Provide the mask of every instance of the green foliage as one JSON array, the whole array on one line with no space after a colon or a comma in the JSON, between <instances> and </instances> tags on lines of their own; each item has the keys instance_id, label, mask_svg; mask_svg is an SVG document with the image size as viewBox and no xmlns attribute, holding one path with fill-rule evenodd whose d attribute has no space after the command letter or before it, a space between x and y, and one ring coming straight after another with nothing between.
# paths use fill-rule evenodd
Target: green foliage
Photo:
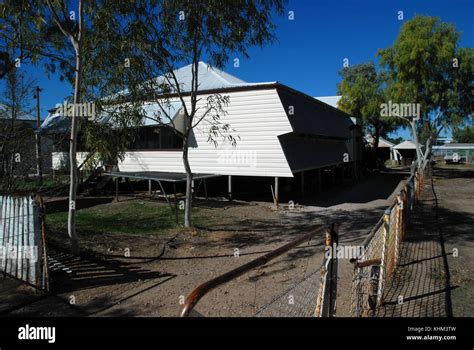
<instances>
[{"instance_id":1,"label":"green foliage","mask_svg":"<svg viewBox=\"0 0 474 350\"><path fill-rule=\"evenodd\" d=\"M386 136L385 139L390 142L396 145L404 141L405 140L401 137L394 138Z\"/></svg>"},{"instance_id":2,"label":"green foliage","mask_svg":"<svg viewBox=\"0 0 474 350\"><path fill-rule=\"evenodd\" d=\"M228 103L228 97L217 94L203 101L204 105L197 103L203 99L198 96L200 60L205 60L211 65L220 68L229 60L231 54L247 57L250 46L259 46L275 40L273 24L271 18L274 13L282 14L285 0L244 0L230 1L212 0L198 1L178 0L174 1L156 0L154 1L137 1L123 7L118 23L128 23L123 27L123 37L127 37L117 55L121 60L130 62L130 66L125 70L129 84L126 94L118 97L126 97L127 101L147 100L155 103L162 109L153 116L158 123L172 122L176 134L183 138L183 163L187 176L185 226L191 226L191 207L192 199L191 186L192 170L188 159L189 137L193 128L206 128L209 143L226 142L235 145L238 138L232 134L234 130L223 120L226 113L225 108ZM171 97L182 102L183 121L182 129L178 131L166 109ZM190 85L183 88L182 84L176 76L175 70L185 64L191 64Z\"/></svg>"},{"instance_id":3,"label":"green foliage","mask_svg":"<svg viewBox=\"0 0 474 350\"><path fill-rule=\"evenodd\" d=\"M474 143L474 127L472 126L466 126L463 128L455 128L453 131L453 137L456 143Z\"/></svg>"},{"instance_id":4,"label":"green foliage","mask_svg":"<svg viewBox=\"0 0 474 350\"><path fill-rule=\"evenodd\" d=\"M417 127L420 131L424 125L438 134L443 128L461 124L465 118L472 113L473 105L474 51L470 48L459 48L458 44L460 35L453 25L442 22L439 18L424 16L416 16L403 25L393 47L379 51L381 62L387 69L389 77L388 97L395 102L408 103L419 103L421 107L421 117Z\"/></svg>"},{"instance_id":5,"label":"green foliage","mask_svg":"<svg viewBox=\"0 0 474 350\"><path fill-rule=\"evenodd\" d=\"M37 62L41 48L41 44L42 38L39 34L37 28L40 24L40 17L37 10L39 6L39 0L22 1L12 0L3 0L0 4L0 79L2 79L10 72L16 68L16 64L20 63L22 65L32 62Z\"/></svg>"},{"instance_id":6,"label":"green foliage","mask_svg":"<svg viewBox=\"0 0 474 350\"><path fill-rule=\"evenodd\" d=\"M338 86L338 94L342 95L341 99L339 102L339 108L351 115L361 119L365 133L370 134L375 140L380 136L385 137L387 133L395 130L399 126L400 121L394 118L382 118L380 115L380 107L382 103L386 102L385 93L385 76L377 71L375 65L371 62L344 68L340 73L343 79Z\"/></svg>"}]
</instances>

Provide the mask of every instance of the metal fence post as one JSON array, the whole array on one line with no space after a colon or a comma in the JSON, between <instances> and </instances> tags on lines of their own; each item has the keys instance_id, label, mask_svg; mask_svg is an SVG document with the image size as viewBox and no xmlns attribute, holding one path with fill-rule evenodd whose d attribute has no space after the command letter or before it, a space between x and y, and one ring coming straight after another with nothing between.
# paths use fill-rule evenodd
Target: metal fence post
<instances>
[{"instance_id":1,"label":"metal fence post","mask_svg":"<svg viewBox=\"0 0 474 350\"><path fill-rule=\"evenodd\" d=\"M381 304L383 296L383 290L385 286L384 282L386 271L387 253L387 249L388 241L390 230L390 216L391 208L385 210L383 221L384 228L383 231L383 242L380 268L378 285L377 294L377 306Z\"/></svg>"},{"instance_id":2,"label":"metal fence post","mask_svg":"<svg viewBox=\"0 0 474 350\"><path fill-rule=\"evenodd\" d=\"M401 237L402 235L404 222L403 217L404 204L403 202L402 195L397 195L397 215L395 237L395 247L394 266L395 269L397 265L399 258L399 248Z\"/></svg>"},{"instance_id":3,"label":"metal fence post","mask_svg":"<svg viewBox=\"0 0 474 350\"><path fill-rule=\"evenodd\" d=\"M325 254L323 266L321 270L320 288L318 294L315 312L315 317L331 317L335 316L336 307L337 285L337 255L333 245L338 243L337 230L337 226L333 223L330 228L326 231L325 240L325 251L330 251L329 257Z\"/></svg>"},{"instance_id":4,"label":"metal fence post","mask_svg":"<svg viewBox=\"0 0 474 350\"><path fill-rule=\"evenodd\" d=\"M405 185L403 190L402 193L402 206L403 204L402 213L402 223L401 230L402 228L401 235L401 239L404 240L405 238L408 217L407 213L408 197L408 185Z\"/></svg>"},{"instance_id":5,"label":"metal fence post","mask_svg":"<svg viewBox=\"0 0 474 350\"><path fill-rule=\"evenodd\" d=\"M42 257L41 261L42 267L41 265L42 275L42 289L48 291L50 290L49 281L49 273L48 258L46 242L46 228L45 207L43 197L38 194L36 199L39 210L39 215L40 227L38 228L41 232L41 236L40 240L42 243L42 249L41 253Z\"/></svg>"},{"instance_id":6,"label":"metal fence post","mask_svg":"<svg viewBox=\"0 0 474 350\"><path fill-rule=\"evenodd\" d=\"M414 198L416 202L418 199L418 171L415 172L414 181Z\"/></svg>"},{"instance_id":7,"label":"metal fence post","mask_svg":"<svg viewBox=\"0 0 474 350\"><path fill-rule=\"evenodd\" d=\"M412 179L408 185L410 189L409 192L409 207L407 208L407 212L410 217L413 210L414 203L415 197L415 181L413 177Z\"/></svg>"},{"instance_id":8,"label":"metal fence post","mask_svg":"<svg viewBox=\"0 0 474 350\"><path fill-rule=\"evenodd\" d=\"M333 254L330 264L331 265L330 276L329 285L330 283L329 299L329 303L328 307L329 311L329 317L334 317L336 314L337 285L337 281L338 263L337 254ZM338 244L338 225L332 223L330 230L331 242L333 246Z\"/></svg>"}]
</instances>

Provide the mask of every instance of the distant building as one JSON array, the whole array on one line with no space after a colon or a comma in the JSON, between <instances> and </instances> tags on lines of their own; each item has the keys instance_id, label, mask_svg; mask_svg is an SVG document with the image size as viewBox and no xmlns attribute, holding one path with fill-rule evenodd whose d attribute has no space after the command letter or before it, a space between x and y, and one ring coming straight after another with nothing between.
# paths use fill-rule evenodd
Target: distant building
<instances>
[{"instance_id":1,"label":"distant building","mask_svg":"<svg viewBox=\"0 0 474 350\"><path fill-rule=\"evenodd\" d=\"M448 144L454 142L453 138L451 137L438 137L436 141L436 145L441 145Z\"/></svg>"},{"instance_id":2,"label":"distant building","mask_svg":"<svg viewBox=\"0 0 474 350\"><path fill-rule=\"evenodd\" d=\"M28 112L18 111L13 124L12 123L12 111L9 106L0 103L0 168L4 169L5 166L12 167L12 162L10 158L15 154L20 154L20 161L15 164L15 174L36 174L37 169L36 152L36 138L35 134L37 127L37 118ZM43 169L44 174L51 171L51 141L42 137L41 142ZM14 123L15 130L15 134L12 135L10 131ZM10 145L7 147L7 142Z\"/></svg>"},{"instance_id":3,"label":"distant building","mask_svg":"<svg viewBox=\"0 0 474 350\"><path fill-rule=\"evenodd\" d=\"M388 160L395 161L399 161L402 157L400 153L394 148L395 144L389 141L382 137L379 137L377 152L377 158L384 162ZM372 148L373 144L373 139L371 135L366 135L365 140Z\"/></svg>"},{"instance_id":4,"label":"distant building","mask_svg":"<svg viewBox=\"0 0 474 350\"><path fill-rule=\"evenodd\" d=\"M37 125L36 117L28 113L22 111L18 111L15 121L17 126L20 124L35 130ZM11 124L12 120L12 108L4 104L0 103L0 122L2 126L6 125Z\"/></svg>"},{"instance_id":5,"label":"distant building","mask_svg":"<svg viewBox=\"0 0 474 350\"><path fill-rule=\"evenodd\" d=\"M399 158L397 158L398 163L402 165L410 165L417 157L416 148L416 144L415 142L410 140L406 140L397 145L392 148L399 153Z\"/></svg>"},{"instance_id":6,"label":"distant building","mask_svg":"<svg viewBox=\"0 0 474 350\"><path fill-rule=\"evenodd\" d=\"M433 155L435 158L435 160L448 162L463 163L474 163L474 143L448 143L443 145L433 146Z\"/></svg>"}]
</instances>

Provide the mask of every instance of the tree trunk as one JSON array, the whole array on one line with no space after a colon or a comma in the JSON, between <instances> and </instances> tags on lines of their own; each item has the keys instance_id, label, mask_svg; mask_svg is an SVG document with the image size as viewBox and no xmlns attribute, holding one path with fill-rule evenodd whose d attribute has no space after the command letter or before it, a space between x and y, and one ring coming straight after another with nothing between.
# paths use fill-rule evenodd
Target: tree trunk
<instances>
[{"instance_id":1,"label":"tree trunk","mask_svg":"<svg viewBox=\"0 0 474 350\"><path fill-rule=\"evenodd\" d=\"M189 132L184 138L183 143L183 161L186 173L186 191L185 214L185 218L184 223L185 227L192 227L192 184L193 178L191 168L189 162L188 156L189 142Z\"/></svg>"},{"instance_id":2,"label":"tree trunk","mask_svg":"<svg viewBox=\"0 0 474 350\"><path fill-rule=\"evenodd\" d=\"M70 178L69 201L68 224L68 234L70 238L71 248L71 252L76 255L79 253L79 246L76 231L76 210L77 188L78 182L77 159L77 146L78 124L76 113L77 111L77 107L81 100L80 88L81 82L81 74L82 58L80 54L80 49L76 55L76 74L75 81L74 104L75 106L71 124L70 155Z\"/></svg>"},{"instance_id":3,"label":"tree trunk","mask_svg":"<svg viewBox=\"0 0 474 350\"><path fill-rule=\"evenodd\" d=\"M78 180L77 157L77 146L78 128L79 130L77 111L78 113L78 106L81 102L81 91L82 69L82 39L74 43L74 45L76 55L75 76L74 99L74 110L71 123L70 154L70 178L69 201L68 224L68 233L70 240L72 254L76 255L79 254L79 244L76 229L76 207ZM81 9L82 2L80 1L79 5ZM82 10L78 16L82 16Z\"/></svg>"},{"instance_id":4,"label":"tree trunk","mask_svg":"<svg viewBox=\"0 0 474 350\"><path fill-rule=\"evenodd\" d=\"M373 153L372 166L373 168L377 168L378 156L378 148L380 137L380 131L378 127L376 127L375 130L374 136Z\"/></svg>"},{"instance_id":5,"label":"tree trunk","mask_svg":"<svg viewBox=\"0 0 474 350\"><path fill-rule=\"evenodd\" d=\"M412 135L414 139L416 146L416 150L417 160L416 160L418 169L419 168L421 168L423 160L423 154L421 150L421 146L419 142L418 137L415 120L411 120L410 123L412 131Z\"/></svg>"},{"instance_id":6,"label":"tree trunk","mask_svg":"<svg viewBox=\"0 0 474 350\"><path fill-rule=\"evenodd\" d=\"M424 170L428 164L431 158L432 139L432 136L430 135L427 140L426 142L425 149L425 153L423 157L423 162L421 166L421 169Z\"/></svg>"}]
</instances>

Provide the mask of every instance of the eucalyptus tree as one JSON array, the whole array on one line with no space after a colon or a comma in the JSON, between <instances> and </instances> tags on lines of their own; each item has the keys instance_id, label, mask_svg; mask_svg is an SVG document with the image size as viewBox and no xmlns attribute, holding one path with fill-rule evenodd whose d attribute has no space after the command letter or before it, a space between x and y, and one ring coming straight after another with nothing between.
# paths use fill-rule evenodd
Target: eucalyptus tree
<instances>
[{"instance_id":1,"label":"eucalyptus tree","mask_svg":"<svg viewBox=\"0 0 474 350\"><path fill-rule=\"evenodd\" d=\"M455 142L462 143L474 143L474 127L472 126L472 122L462 127L463 128L458 127L453 130L453 138Z\"/></svg>"},{"instance_id":2,"label":"eucalyptus tree","mask_svg":"<svg viewBox=\"0 0 474 350\"><path fill-rule=\"evenodd\" d=\"M388 90L388 96L395 102L407 104L417 104L420 108L420 116L401 116L410 126L417 150L418 167L425 168L429 160L434 140L445 128L453 128L461 124L472 116L474 101L473 85L474 77L474 49L459 47L460 34L452 24L444 23L438 18L426 16L416 16L403 25L392 47L379 51L381 62L390 76ZM420 132L426 135L424 150L419 139Z\"/></svg>"},{"instance_id":3,"label":"eucalyptus tree","mask_svg":"<svg viewBox=\"0 0 474 350\"><path fill-rule=\"evenodd\" d=\"M93 0L68 1L64 0L33 0L23 1L5 0L0 6L0 40L1 76L5 76L13 70L30 63L44 66L47 75L59 73L60 79L70 82L72 87L72 95L68 100L73 105L70 123L70 129L66 135L69 139L70 178L68 224L68 234L70 238L72 253L78 253L79 247L75 224L75 219L78 179L77 146L79 130L87 136L86 140L92 153L97 153L110 159L116 158L124 149L125 143L116 140L129 140L132 133L125 129L137 125L139 111L131 108L132 104L109 107L106 96L113 91L123 89L127 82L114 55L114 45L125 46L128 39L117 35L120 31L122 24L116 21L117 13L127 9L127 2L116 3L111 1ZM101 120L89 120L79 117L79 112L84 101L96 104L98 113L102 116Z\"/></svg>"},{"instance_id":4,"label":"eucalyptus tree","mask_svg":"<svg viewBox=\"0 0 474 350\"><path fill-rule=\"evenodd\" d=\"M380 105L386 101L386 84L384 74L376 69L375 65L371 62L346 67L339 72L343 79L338 85L338 92L341 96L338 106L344 111L353 116L359 118L362 122L364 133L372 137L373 147L373 152L372 165L376 166L376 157L380 137L386 137L388 133L397 129L400 123L394 118L385 118L380 115Z\"/></svg>"},{"instance_id":5,"label":"eucalyptus tree","mask_svg":"<svg viewBox=\"0 0 474 350\"><path fill-rule=\"evenodd\" d=\"M31 81L22 70L27 63L36 60L35 50L30 49L37 45L36 37L29 30L35 22L34 8L33 4L10 0L5 0L0 5L0 80L3 90L1 98L2 105L0 125L0 158L1 167L0 171L3 188L13 191L15 181L14 168L20 163L13 160L15 153L17 161L21 158L26 162L25 152L20 151L22 138L19 134L24 135L24 128L17 128L20 124L16 122L18 115L28 113L28 105L31 101L32 91L28 91Z\"/></svg>"},{"instance_id":6,"label":"eucalyptus tree","mask_svg":"<svg viewBox=\"0 0 474 350\"><path fill-rule=\"evenodd\" d=\"M15 68L8 71L2 83L2 91L0 94L0 191L14 192L21 186L22 182L36 167L36 159L32 151L33 147L34 133L32 126L31 128L33 107L32 106L34 81L30 78L22 71Z\"/></svg>"},{"instance_id":7,"label":"eucalyptus tree","mask_svg":"<svg viewBox=\"0 0 474 350\"><path fill-rule=\"evenodd\" d=\"M183 141L183 163L186 175L185 227L192 226L192 186L193 174L189 160L190 135L196 127L206 128L208 132L208 141L215 145L219 142L228 142L235 145L237 140L230 125L224 121L230 97L216 93L209 96L204 100L199 95L199 62L204 59L212 66L222 68L232 55L239 55L249 58L248 49L252 46L262 46L275 40L274 27L271 17L275 14L282 14L286 0L262 0L258 1L240 0L227 2L215 0L194 1L182 0L172 1L152 0L134 2L132 11L123 15L123 21L128 23L126 34L134 44L120 56L129 63L128 74L135 83L133 90L145 100L155 102L159 107L158 112L151 117L160 123L171 123L174 130L178 127L173 124L173 117L169 112L170 101L175 98L181 102L184 119L182 130L179 134ZM175 69L186 64L191 64L191 76L188 86L184 86L175 73Z\"/></svg>"},{"instance_id":8,"label":"eucalyptus tree","mask_svg":"<svg viewBox=\"0 0 474 350\"><path fill-rule=\"evenodd\" d=\"M129 2L117 2L105 0L77 0L77 10L66 0L45 0L44 22L48 24L44 30L56 33L49 36L50 51L44 56L49 58L49 70L54 71L58 65L61 74L73 84L73 112L71 117L69 158L70 166L70 178L68 228L72 252L77 254L79 250L75 221L78 180L77 147L79 131L84 135L86 149L90 152L90 156L97 156L100 160L108 162L113 161L122 156L128 144L133 140L134 132L141 123L141 110L138 104L133 100L118 104L110 97L116 90L122 90L127 86L133 86L133 82L129 82L118 59L117 51L129 47L132 39L122 35L124 24L120 22L120 14L131 10ZM79 111L84 109L83 103L93 103L97 114L80 119Z\"/></svg>"},{"instance_id":9,"label":"eucalyptus tree","mask_svg":"<svg viewBox=\"0 0 474 350\"><path fill-rule=\"evenodd\" d=\"M41 49L41 38L35 32L35 28L39 27L40 16L38 16L38 2L33 0L29 1L3 0L0 4L0 80L4 78L13 71L31 62L35 62L38 58L38 53Z\"/></svg>"}]
</instances>

